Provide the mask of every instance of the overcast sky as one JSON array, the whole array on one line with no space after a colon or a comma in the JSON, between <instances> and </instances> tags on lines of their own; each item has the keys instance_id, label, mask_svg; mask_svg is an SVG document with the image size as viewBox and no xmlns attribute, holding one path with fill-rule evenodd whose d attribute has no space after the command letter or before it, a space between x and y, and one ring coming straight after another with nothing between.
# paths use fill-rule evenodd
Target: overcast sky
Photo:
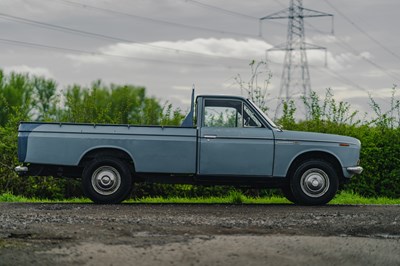
<instances>
[{"instance_id":1,"label":"overcast sky","mask_svg":"<svg viewBox=\"0 0 400 266\"><path fill-rule=\"evenodd\" d=\"M21 0L0 0L0 67L7 73L11 71L27 72L52 78L58 82L60 90L73 83L88 85L95 80L100 79L107 83L128 84L147 87L148 94L187 109L192 84L196 85L197 94L211 93L240 95L241 91L233 79L239 74L246 82L250 72L249 63L253 60L265 60L265 51L273 46L286 42L287 20L263 21L262 26L262 37L259 36L259 18L281 10L289 5L289 0L254 0L248 1L228 0ZM306 24L306 38L308 43L327 47L328 67L324 66L325 54L321 51L308 51L312 89L322 96L327 88L331 88L337 100L349 101L354 109L368 111L368 93L383 104L388 105L392 86L400 83L400 53L399 20L400 0L303 0L303 7L334 14L334 35L331 34L331 18L308 18ZM268 88L269 98L278 98L283 59L283 52L269 53L268 67L272 74L271 83Z\"/></svg>"}]
</instances>

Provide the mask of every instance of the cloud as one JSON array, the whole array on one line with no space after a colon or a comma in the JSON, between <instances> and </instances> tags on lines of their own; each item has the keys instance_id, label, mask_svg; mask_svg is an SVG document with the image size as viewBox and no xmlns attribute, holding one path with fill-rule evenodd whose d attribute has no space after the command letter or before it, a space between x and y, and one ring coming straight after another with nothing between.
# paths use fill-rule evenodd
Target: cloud
<instances>
[{"instance_id":1,"label":"cloud","mask_svg":"<svg viewBox=\"0 0 400 266\"><path fill-rule=\"evenodd\" d=\"M373 57L371 53L369 52L361 52L360 55L360 57L367 59L373 59Z\"/></svg>"},{"instance_id":2,"label":"cloud","mask_svg":"<svg viewBox=\"0 0 400 266\"><path fill-rule=\"evenodd\" d=\"M37 67L32 67L25 65L19 65L17 66L12 66L4 67L4 71L6 74L10 74L11 72L20 73L27 73L31 75L39 76L43 76L47 78L54 78L54 76L47 68Z\"/></svg>"},{"instance_id":3,"label":"cloud","mask_svg":"<svg viewBox=\"0 0 400 266\"><path fill-rule=\"evenodd\" d=\"M173 88L171 89L178 91L190 91L191 87L187 85L175 85L171 87Z\"/></svg>"},{"instance_id":4,"label":"cloud","mask_svg":"<svg viewBox=\"0 0 400 266\"><path fill-rule=\"evenodd\" d=\"M166 59L187 57L188 58L198 57L205 58L212 57L217 57L229 59L255 59L263 58L265 54L265 50L272 47L272 46L264 41L255 39L248 38L243 40L238 40L230 38L216 39L218 38L199 38L191 40L165 41L161 41L146 43L117 43L97 49L99 54L87 55L68 55L68 58L72 59L77 62L84 63L107 63L110 59L109 55L124 57L140 58L161 60Z\"/></svg>"},{"instance_id":5,"label":"cloud","mask_svg":"<svg viewBox=\"0 0 400 266\"><path fill-rule=\"evenodd\" d=\"M98 64L107 63L110 58L109 56L98 54L86 54L78 55L74 54L70 54L66 56L66 57L74 61L74 63L78 66L82 65L83 64Z\"/></svg>"},{"instance_id":6,"label":"cloud","mask_svg":"<svg viewBox=\"0 0 400 266\"><path fill-rule=\"evenodd\" d=\"M317 34L317 35L310 37L312 38L307 37L307 42L311 43L318 44L320 45L321 43L325 44L340 43L350 43L352 40L353 39L349 36L341 36L339 39L338 37L334 35L326 34L320 35L322 34Z\"/></svg>"},{"instance_id":7,"label":"cloud","mask_svg":"<svg viewBox=\"0 0 400 266\"><path fill-rule=\"evenodd\" d=\"M324 67L326 64L330 68L334 70L342 70L351 68L357 63L365 58L367 59L372 58L372 54L366 51L362 52L358 55L350 52L346 52L340 53L335 54L329 51L321 50L310 50L312 49L306 51L309 66L314 67ZM273 63L278 64L284 64L285 51L277 50L275 51L269 51L267 54L268 59ZM293 64L300 64L300 51L294 51L295 54Z\"/></svg>"},{"instance_id":8,"label":"cloud","mask_svg":"<svg viewBox=\"0 0 400 266\"><path fill-rule=\"evenodd\" d=\"M387 74L381 70L377 70L373 69L374 70L370 70L362 72L361 75L368 78L380 78L387 77Z\"/></svg>"},{"instance_id":9,"label":"cloud","mask_svg":"<svg viewBox=\"0 0 400 266\"><path fill-rule=\"evenodd\" d=\"M73 4L72 5L73 1L69 2L56 1L52 0L0 0L0 9L2 13L11 15L22 16L31 18L35 17L36 18L44 19L48 21L54 20L54 19L58 20L62 18L72 19L78 17L77 14L77 6ZM88 0L84 2L88 5L97 6L106 8L113 4L115 5L115 0L104 0L100 1L96 0ZM75 1L78 3L83 1Z\"/></svg>"},{"instance_id":10,"label":"cloud","mask_svg":"<svg viewBox=\"0 0 400 266\"><path fill-rule=\"evenodd\" d=\"M47 19L52 18L59 18L61 14L70 14L65 12L65 5L60 4L60 2L54 1L38 1L16 0L0 0L0 8L2 13L6 14L22 16L37 17L41 17L45 16Z\"/></svg>"},{"instance_id":11,"label":"cloud","mask_svg":"<svg viewBox=\"0 0 400 266\"><path fill-rule=\"evenodd\" d=\"M66 56L73 60L75 64L79 65L86 64L107 64L123 58L128 58L147 61L158 60L156 61L171 60L177 62L192 64L204 62L203 60L212 59L228 59L252 60L252 59L261 60L265 59L265 52L274 46L264 41L250 38L243 39L223 38L219 39L215 38L199 38L191 40L161 41L146 43L129 43L121 42L98 48L97 53L92 54L80 55L73 54ZM307 57L309 65L313 67L324 67L326 62L330 69L337 71L348 69L352 67L363 58L370 58L373 56L368 52L364 51L358 55L348 52L334 54L329 51L325 54L325 50L307 50ZM285 51L270 51L267 55L269 61L273 64L283 64Z\"/></svg>"},{"instance_id":12,"label":"cloud","mask_svg":"<svg viewBox=\"0 0 400 266\"><path fill-rule=\"evenodd\" d=\"M353 98L367 98L369 92L363 90L357 89L352 89L347 86L332 86L332 88L331 88L334 95L334 98L338 101L344 101L346 102Z\"/></svg>"},{"instance_id":13,"label":"cloud","mask_svg":"<svg viewBox=\"0 0 400 266\"><path fill-rule=\"evenodd\" d=\"M2 12L7 13L18 13L16 12L22 13L30 11L34 13L40 12L41 14L44 10L40 11L40 9L36 7L35 3L29 3L28 1L20 0L2 0L0 4L0 6L2 10Z\"/></svg>"},{"instance_id":14,"label":"cloud","mask_svg":"<svg viewBox=\"0 0 400 266\"><path fill-rule=\"evenodd\" d=\"M366 52L361 52L359 55L349 52L334 54L330 52L327 53L328 65L331 69L336 70L342 70L354 68L354 65L363 60L363 58L370 58L372 57L370 53L365 51Z\"/></svg>"}]
</instances>

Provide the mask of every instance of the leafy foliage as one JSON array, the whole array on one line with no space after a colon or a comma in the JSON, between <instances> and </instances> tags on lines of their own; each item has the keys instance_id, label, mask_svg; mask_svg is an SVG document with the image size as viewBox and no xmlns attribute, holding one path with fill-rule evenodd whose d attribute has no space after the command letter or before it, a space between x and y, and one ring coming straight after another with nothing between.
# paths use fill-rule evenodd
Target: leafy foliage
<instances>
[{"instance_id":1,"label":"leafy foliage","mask_svg":"<svg viewBox=\"0 0 400 266\"><path fill-rule=\"evenodd\" d=\"M106 123L156 125L176 125L180 123L183 117L179 109L174 109L172 105L167 103L163 105L156 98L146 96L145 88L128 85L121 86L113 84L109 86L104 84L100 81L93 82L90 87L82 87L78 85L69 86L65 91L58 91L56 82L42 77L32 77L26 74L17 74L13 73L6 77L0 69L0 193L10 192L16 195L23 195L29 197L38 197L56 199L82 195L80 184L77 180L48 177L19 177L14 171L14 167L18 165L17 152L17 131L19 122L29 120L55 122Z\"/></svg>"},{"instance_id":2,"label":"leafy foliage","mask_svg":"<svg viewBox=\"0 0 400 266\"><path fill-rule=\"evenodd\" d=\"M327 133L351 136L359 139L362 143L361 156L361 164L364 168L364 172L359 176L354 177L345 189L355 192L363 196L374 197L382 196L400 199L400 106L397 94L397 87L393 87L390 105L385 112L372 97L370 97L371 105L375 115L371 120L367 121L356 120L357 111L352 111L349 104L345 102L335 102L332 92L328 89L323 102L314 91L309 99L304 99L304 103L307 108L309 120L295 122L295 113L296 109L292 104L292 102L284 103L283 116L278 122L286 129Z\"/></svg>"},{"instance_id":3,"label":"leafy foliage","mask_svg":"<svg viewBox=\"0 0 400 266\"><path fill-rule=\"evenodd\" d=\"M183 117L182 112L168 103L161 104L158 99L146 96L146 88L129 85L104 84L100 81L93 82L89 87L74 85L68 87L63 91L58 90L56 81L46 78L13 73L7 76L0 69L0 194L8 192L29 197L56 199L81 196L80 184L77 180L48 177L18 177L13 170L18 163L17 154L17 129L19 121L27 120L61 122L108 123L158 125L178 125ZM354 178L344 189L364 196L373 197L383 196L393 198L400 198L400 101L397 94L398 88L394 86L388 108L384 109L370 96L371 119L356 119L359 115L357 111L353 111L348 103L336 101L331 90L327 90L323 100L314 91L309 99L303 99L307 112L305 120L299 121L295 118L298 108L293 101L282 103L282 116L277 122L286 129L330 133L356 137L362 141L361 163L365 170L361 175ZM208 197L215 196L224 197L228 196L238 203L248 196L269 196L276 193L269 190L254 191L245 189L235 190L231 187L204 187L185 185L136 184L132 196L139 198L157 195L163 197ZM268 76L268 72L261 72L260 68L265 66L252 63L253 73L249 82L245 83L248 93L253 88L253 97L267 112L266 92L267 78L259 84L256 73L263 73Z\"/></svg>"}]
</instances>

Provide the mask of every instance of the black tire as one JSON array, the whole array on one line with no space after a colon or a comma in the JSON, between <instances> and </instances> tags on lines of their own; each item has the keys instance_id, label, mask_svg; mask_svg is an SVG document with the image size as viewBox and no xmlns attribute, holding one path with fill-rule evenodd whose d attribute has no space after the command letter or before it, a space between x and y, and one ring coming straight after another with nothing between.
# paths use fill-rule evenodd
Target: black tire
<instances>
[{"instance_id":1,"label":"black tire","mask_svg":"<svg viewBox=\"0 0 400 266\"><path fill-rule=\"evenodd\" d=\"M295 203L303 205L322 205L327 203L335 196L339 186L339 181L338 174L330 163L326 161L318 159L311 159L301 163L294 172L290 180L290 189L294 198Z\"/></svg>"},{"instance_id":2,"label":"black tire","mask_svg":"<svg viewBox=\"0 0 400 266\"><path fill-rule=\"evenodd\" d=\"M82 177L82 181L84 194L94 202L100 204L113 204L120 203L127 198L132 188L132 175L128 163L112 157L103 157L99 158L95 158L86 165L83 171Z\"/></svg>"}]
</instances>

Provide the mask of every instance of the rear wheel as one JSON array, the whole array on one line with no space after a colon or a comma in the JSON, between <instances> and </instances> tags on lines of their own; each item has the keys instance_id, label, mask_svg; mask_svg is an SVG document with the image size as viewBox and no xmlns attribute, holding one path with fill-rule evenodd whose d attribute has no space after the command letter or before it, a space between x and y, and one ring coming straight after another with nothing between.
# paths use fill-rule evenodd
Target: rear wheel
<instances>
[{"instance_id":1,"label":"rear wheel","mask_svg":"<svg viewBox=\"0 0 400 266\"><path fill-rule=\"evenodd\" d=\"M127 163L118 159L110 157L103 157L94 159L88 163L83 172L82 179L83 189L86 196L96 203L107 204L119 203L126 199L132 188L132 179L131 172Z\"/></svg>"},{"instance_id":2,"label":"rear wheel","mask_svg":"<svg viewBox=\"0 0 400 266\"><path fill-rule=\"evenodd\" d=\"M320 205L328 203L335 195L339 186L339 181L338 174L330 163L324 160L310 159L300 164L295 171L290 180L290 190L293 196L294 202L305 205Z\"/></svg>"}]
</instances>

